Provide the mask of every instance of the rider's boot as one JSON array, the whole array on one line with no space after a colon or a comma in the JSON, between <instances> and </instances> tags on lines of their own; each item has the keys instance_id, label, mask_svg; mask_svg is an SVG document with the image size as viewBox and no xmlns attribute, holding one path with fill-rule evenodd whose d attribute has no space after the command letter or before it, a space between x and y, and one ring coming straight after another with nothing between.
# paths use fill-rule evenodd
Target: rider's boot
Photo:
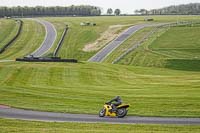
<instances>
[{"instance_id":1,"label":"rider's boot","mask_svg":"<svg viewBox=\"0 0 200 133\"><path fill-rule=\"evenodd\" d=\"M112 107L112 112L117 112L117 108L114 104Z\"/></svg>"}]
</instances>

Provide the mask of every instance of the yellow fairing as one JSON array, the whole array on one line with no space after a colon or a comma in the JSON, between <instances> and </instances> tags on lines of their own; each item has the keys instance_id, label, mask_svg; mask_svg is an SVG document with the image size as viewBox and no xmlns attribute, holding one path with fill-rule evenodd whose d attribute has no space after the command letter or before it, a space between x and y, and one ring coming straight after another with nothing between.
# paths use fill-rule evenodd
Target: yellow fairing
<instances>
[{"instance_id":1,"label":"yellow fairing","mask_svg":"<svg viewBox=\"0 0 200 133\"><path fill-rule=\"evenodd\" d=\"M109 105L104 105L104 107L106 110L105 116L117 117L115 116L117 116L116 113L111 113L109 110L113 108Z\"/></svg>"},{"instance_id":2,"label":"yellow fairing","mask_svg":"<svg viewBox=\"0 0 200 133\"><path fill-rule=\"evenodd\" d=\"M121 104L123 105L119 105L118 108L123 107L129 107L131 105L127 104Z\"/></svg>"}]
</instances>

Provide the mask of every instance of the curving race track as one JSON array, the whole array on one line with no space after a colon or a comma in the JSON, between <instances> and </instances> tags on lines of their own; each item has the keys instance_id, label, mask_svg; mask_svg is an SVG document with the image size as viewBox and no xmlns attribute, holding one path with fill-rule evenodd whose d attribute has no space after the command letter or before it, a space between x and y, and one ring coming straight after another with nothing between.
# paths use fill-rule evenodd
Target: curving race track
<instances>
[{"instance_id":1,"label":"curving race track","mask_svg":"<svg viewBox=\"0 0 200 133\"><path fill-rule=\"evenodd\" d=\"M130 116L123 118L102 118L98 117L98 115L75 114L57 113L46 112L34 111L20 109L16 109L4 106L0 106L0 117L3 118L19 119L24 120L42 121L53 122L73 122L92 123L105 123L132 124L175 124L194 125L199 125L200 123L200 118L171 118L151 117L142 117Z\"/></svg>"},{"instance_id":2,"label":"curving race track","mask_svg":"<svg viewBox=\"0 0 200 133\"><path fill-rule=\"evenodd\" d=\"M112 52L124 42L131 36L137 32L138 31L146 27L157 26L161 26L166 25L171 23L159 23L157 24L140 24L133 26L129 28L124 32L118 36L118 37L108 44L101 50L87 61L90 62L103 62L108 55Z\"/></svg>"},{"instance_id":3,"label":"curving race track","mask_svg":"<svg viewBox=\"0 0 200 133\"><path fill-rule=\"evenodd\" d=\"M49 22L44 20L32 19L33 20L34 20L42 24L42 26L43 24L46 30L46 36L43 42L39 48L34 52L31 54L32 56L36 57L40 57L46 53L53 45L55 41L57 36L57 32L54 26Z\"/></svg>"}]
</instances>

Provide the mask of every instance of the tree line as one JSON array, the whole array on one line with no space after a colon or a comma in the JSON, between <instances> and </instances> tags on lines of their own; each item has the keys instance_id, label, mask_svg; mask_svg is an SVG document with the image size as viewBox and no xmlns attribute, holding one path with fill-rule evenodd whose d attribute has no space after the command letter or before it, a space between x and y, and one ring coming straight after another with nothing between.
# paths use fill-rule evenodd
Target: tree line
<instances>
[{"instance_id":1,"label":"tree line","mask_svg":"<svg viewBox=\"0 0 200 133\"><path fill-rule=\"evenodd\" d=\"M200 3L192 3L188 4L184 4L175 6L171 6L159 9L146 10L146 9L135 10L135 14L148 15L200 15Z\"/></svg>"},{"instance_id":2,"label":"tree line","mask_svg":"<svg viewBox=\"0 0 200 133\"><path fill-rule=\"evenodd\" d=\"M13 7L0 7L0 17L18 17L35 16L55 16L59 15L76 16L97 16L101 15L101 10L99 7L86 5L77 6L71 5L73 6L61 7L63 6L47 7L42 6L30 7L26 6L22 7L21 6Z\"/></svg>"}]
</instances>

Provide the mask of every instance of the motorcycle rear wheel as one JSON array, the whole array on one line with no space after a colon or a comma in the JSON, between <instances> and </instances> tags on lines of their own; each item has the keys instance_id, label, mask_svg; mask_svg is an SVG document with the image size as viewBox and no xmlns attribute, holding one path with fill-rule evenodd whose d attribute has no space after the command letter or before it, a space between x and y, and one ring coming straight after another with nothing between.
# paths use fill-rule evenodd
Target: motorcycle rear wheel
<instances>
[{"instance_id":1,"label":"motorcycle rear wheel","mask_svg":"<svg viewBox=\"0 0 200 133\"><path fill-rule=\"evenodd\" d=\"M117 114L118 118L122 118L126 116L128 111L127 112L126 108L122 108L117 110Z\"/></svg>"},{"instance_id":2,"label":"motorcycle rear wheel","mask_svg":"<svg viewBox=\"0 0 200 133\"><path fill-rule=\"evenodd\" d=\"M99 113L99 117L104 117L106 112L106 109L104 108L100 110Z\"/></svg>"}]
</instances>

